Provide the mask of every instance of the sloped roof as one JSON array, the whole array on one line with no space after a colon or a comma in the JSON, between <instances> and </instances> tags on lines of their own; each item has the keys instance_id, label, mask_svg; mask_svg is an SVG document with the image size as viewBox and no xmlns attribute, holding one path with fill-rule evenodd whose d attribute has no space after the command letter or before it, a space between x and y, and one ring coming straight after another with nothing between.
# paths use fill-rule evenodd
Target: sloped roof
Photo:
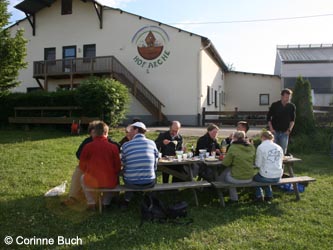
<instances>
[{"instance_id":1,"label":"sloped roof","mask_svg":"<svg viewBox=\"0 0 333 250\"><path fill-rule=\"evenodd\" d=\"M299 45L295 46L277 46L277 54L283 63L333 63L333 45Z\"/></svg>"},{"instance_id":2,"label":"sloped roof","mask_svg":"<svg viewBox=\"0 0 333 250\"><path fill-rule=\"evenodd\" d=\"M15 8L25 13L32 14L33 14L46 7L50 7L56 0L24 0L24 1L16 5Z\"/></svg>"}]
</instances>

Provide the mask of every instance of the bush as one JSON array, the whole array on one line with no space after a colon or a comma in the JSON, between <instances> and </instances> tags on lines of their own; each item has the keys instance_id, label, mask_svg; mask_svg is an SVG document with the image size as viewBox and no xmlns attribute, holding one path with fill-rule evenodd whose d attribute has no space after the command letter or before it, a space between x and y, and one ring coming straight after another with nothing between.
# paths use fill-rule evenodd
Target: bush
<instances>
[{"instance_id":1,"label":"bush","mask_svg":"<svg viewBox=\"0 0 333 250\"><path fill-rule=\"evenodd\" d=\"M87 80L83 81L79 87L78 87L76 96L78 104L83 108L85 115L90 116L99 116L103 120L108 123L112 126L116 126L118 123L124 119L127 109L129 101L129 94L128 89L124 85L117 81L109 78L102 78L92 77Z\"/></svg>"}]
</instances>

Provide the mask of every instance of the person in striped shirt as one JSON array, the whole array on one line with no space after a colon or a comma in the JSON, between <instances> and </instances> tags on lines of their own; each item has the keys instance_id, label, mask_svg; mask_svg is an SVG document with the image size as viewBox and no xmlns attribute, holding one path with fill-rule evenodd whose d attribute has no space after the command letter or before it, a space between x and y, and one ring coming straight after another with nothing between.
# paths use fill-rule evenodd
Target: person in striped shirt
<instances>
[{"instance_id":1,"label":"person in striped shirt","mask_svg":"<svg viewBox=\"0 0 333 250\"><path fill-rule=\"evenodd\" d=\"M149 188L154 186L156 182L156 173L157 167L158 151L155 142L145 137L145 133L147 129L144 123L140 122L136 122L129 126L134 135L133 139L123 144L122 149L123 175L124 182L126 186L130 188L141 189ZM122 205L123 208L126 208L133 194L132 192L125 192L125 201Z\"/></svg>"}]
</instances>

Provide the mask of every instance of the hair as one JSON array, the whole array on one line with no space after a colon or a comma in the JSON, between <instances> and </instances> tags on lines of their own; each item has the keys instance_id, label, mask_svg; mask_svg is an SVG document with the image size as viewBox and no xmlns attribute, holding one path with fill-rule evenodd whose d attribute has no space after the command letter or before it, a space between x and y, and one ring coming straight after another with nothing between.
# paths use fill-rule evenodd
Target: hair
<instances>
[{"instance_id":1,"label":"hair","mask_svg":"<svg viewBox=\"0 0 333 250\"><path fill-rule=\"evenodd\" d=\"M269 131L265 131L261 133L261 137L262 137L268 140L274 140L274 135Z\"/></svg>"},{"instance_id":2,"label":"hair","mask_svg":"<svg viewBox=\"0 0 333 250\"><path fill-rule=\"evenodd\" d=\"M107 135L109 130L109 128L106 123L102 122L104 121L100 121L95 125L94 130L96 136L100 136Z\"/></svg>"},{"instance_id":3,"label":"hair","mask_svg":"<svg viewBox=\"0 0 333 250\"><path fill-rule=\"evenodd\" d=\"M215 129L219 130L219 127L215 124L212 123L208 125L207 130L209 132Z\"/></svg>"},{"instance_id":4,"label":"hair","mask_svg":"<svg viewBox=\"0 0 333 250\"><path fill-rule=\"evenodd\" d=\"M293 91L287 88L283 89L281 92L281 96L286 95L284 94L291 95L292 95L293 92L291 92Z\"/></svg>"},{"instance_id":5,"label":"hair","mask_svg":"<svg viewBox=\"0 0 333 250\"><path fill-rule=\"evenodd\" d=\"M141 119L137 117L135 118L133 118L132 123L139 122L141 122Z\"/></svg>"},{"instance_id":6,"label":"hair","mask_svg":"<svg viewBox=\"0 0 333 250\"><path fill-rule=\"evenodd\" d=\"M102 122L98 120L93 120L95 121L91 121L88 126L88 133L90 134L95 127L97 123Z\"/></svg>"},{"instance_id":7,"label":"hair","mask_svg":"<svg viewBox=\"0 0 333 250\"><path fill-rule=\"evenodd\" d=\"M143 128L135 126L133 126L133 129L138 129L138 133L143 134L145 134L146 130L143 129Z\"/></svg>"},{"instance_id":8,"label":"hair","mask_svg":"<svg viewBox=\"0 0 333 250\"><path fill-rule=\"evenodd\" d=\"M237 140L237 141L242 140L244 140L245 136L245 132L243 131L237 131L233 133L233 138Z\"/></svg>"},{"instance_id":9,"label":"hair","mask_svg":"<svg viewBox=\"0 0 333 250\"><path fill-rule=\"evenodd\" d=\"M244 128L245 126L246 132L249 130L249 126L248 122L244 121L240 121L236 124L241 124Z\"/></svg>"},{"instance_id":10,"label":"hair","mask_svg":"<svg viewBox=\"0 0 333 250\"><path fill-rule=\"evenodd\" d=\"M170 129L174 124L178 124L176 125L180 128L181 127L181 123L178 121L172 121L170 124Z\"/></svg>"}]
</instances>

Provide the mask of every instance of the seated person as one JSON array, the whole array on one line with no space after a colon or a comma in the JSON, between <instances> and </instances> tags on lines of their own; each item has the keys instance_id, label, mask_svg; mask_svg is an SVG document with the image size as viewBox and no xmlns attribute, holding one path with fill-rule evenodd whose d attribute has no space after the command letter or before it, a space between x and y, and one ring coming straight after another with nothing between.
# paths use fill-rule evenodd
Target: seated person
<instances>
[{"instance_id":1,"label":"seated person","mask_svg":"<svg viewBox=\"0 0 333 250\"><path fill-rule=\"evenodd\" d=\"M244 131L245 133L245 139L247 139L246 133L247 133L249 129L249 126L248 122L244 121L238 121L237 124L236 131ZM233 133L231 133L228 138L223 139L227 144L228 149L231 143L232 143Z\"/></svg>"},{"instance_id":2,"label":"seated person","mask_svg":"<svg viewBox=\"0 0 333 250\"><path fill-rule=\"evenodd\" d=\"M176 155L176 151L178 150L182 150L183 139L179 132L181 125L179 121L173 121L170 125L169 131L164 132L160 133L158 137L155 141L157 147L160 151L162 153L162 157L167 156L172 156ZM169 181L169 174L163 172L162 175L163 183L168 183ZM180 166L178 164L177 168L172 168L175 170L181 172L185 170ZM177 178L173 177L173 182L177 181L181 181Z\"/></svg>"},{"instance_id":3,"label":"seated person","mask_svg":"<svg viewBox=\"0 0 333 250\"><path fill-rule=\"evenodd\" d=\"M137 122L131 125L133 132L134 136L132 140L123 144L122 151L123 173L123 177L125 185L130 188L141 189L149 188L154 186L156 182L156 176L155 172L157 168L158 151L155 142L145 137L146 127L142 122ZM133 195L133 192L126 192L124 201L121 207L122 209L126 209Z\"/></svg>"},{"instance_id":4,"label":"seated person","mask_svg":"<svg viewBox=\"0 0 333 250\"><path fill-rule=\"evenodd\" d=\"M205 149L210 153L215 147L216 153L217 155L221 154L220 148L220 144L218 143L217 139L219 128L217 125L213 124L209 124L207 128L207 133L199 138L197 141L195 155L199 155L199 150L201 149Z\"/></svg>"},{"instance_id":5,"label":"seated person","mask_svg":"<svg viewBox=\"0 0 333 250\"><path fill-rule=\"evenodd\" d=\"M96 202L94 193L86 190L86 187L97 188L114 188L118 183L118 173L120 172L121 164L118 147L114 144L109 142L107 137L109 128L105 123L100 121L95 126L93 132L93 141L87 144L83 149L80 158L79 166L83 173L81 180L82 187L86 197L89 210L95 210L95 206ZM102 204L106 206L110 205L111 199L111 193L106 192L103 197Z\"/></svg>"},{"instance_id":6,"label":"seated person","mask_svg":"<svg viewBox=\"0 0 333 250\"><path fill-rule=\"evenodd\" d=\"M218 178L220 181L224 181L230 183L234 183L238 184L247 183L251 182L253 177L255 173L254 165L255 155L255 147L247 141L245 139L245 133L242 131L236 131L233 135L233 142L230 147L221 164L227 167L223 172ZM236 188L229 188L230 201L237 202L238 200L238 196Z\"/></svg>"},{"instance_id":7,"label":"seated person","mask_svg":"<svg viewBox=\"0 0 333 250\"><path fill-rule=\"evenodd\" d=\"M128 125L125 129L125 135L119 142L120 146L121 146L126 142L131 140L133 136L134 135L130 134L130 125ZM138 118L134 118L132 122L132 124L136 122L140 122L140 119Z\"/></svg>"},{"instance_id":8,"label":"seated person","mask_svg":"<svg viewBox=\"0 0 333 250\"><path fill-rule=\"evenodd\" d=\"M266 131L261 133L261 139L262 143L258 146L256 156L255 165L259 168L259 172L252 179L257 182L272 183L279 181L283 173L283 168L282 166L284 153L282 148L278 144L274 143L274 135L270 131ZM256 201L262 201L264 200L270 202L272 199L273 195L271 186L264 186L265 193L263 193L263 189L260 187L256 187Z\"/></svg>"}]
</instances>

